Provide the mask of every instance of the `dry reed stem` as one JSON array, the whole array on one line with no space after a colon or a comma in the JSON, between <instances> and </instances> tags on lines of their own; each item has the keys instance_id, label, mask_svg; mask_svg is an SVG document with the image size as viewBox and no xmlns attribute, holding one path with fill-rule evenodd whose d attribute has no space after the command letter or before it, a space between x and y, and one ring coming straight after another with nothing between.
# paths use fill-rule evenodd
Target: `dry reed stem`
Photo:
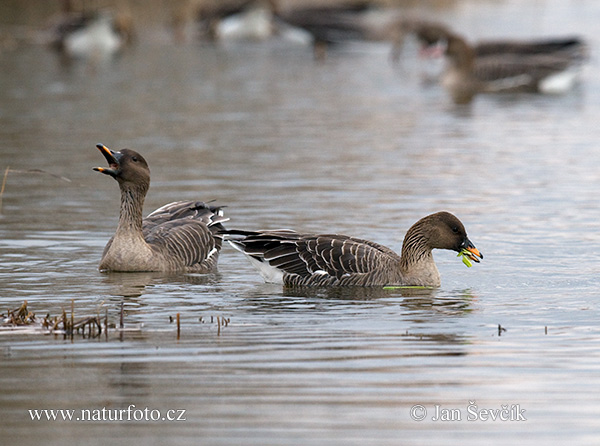
<instances>
[{"instance_id":1,"label":"dry reed stem","mask_svg":"<svg viewBox=\"0 0 600 446\"><path fill-rule=\"evenodd\" d=\"M0 215L2 212L2 203L3 195L5 188L8 174L10 170L10 167L6 167L3 179L1 188L0 189Z\"/></svg>"}]
</instances>

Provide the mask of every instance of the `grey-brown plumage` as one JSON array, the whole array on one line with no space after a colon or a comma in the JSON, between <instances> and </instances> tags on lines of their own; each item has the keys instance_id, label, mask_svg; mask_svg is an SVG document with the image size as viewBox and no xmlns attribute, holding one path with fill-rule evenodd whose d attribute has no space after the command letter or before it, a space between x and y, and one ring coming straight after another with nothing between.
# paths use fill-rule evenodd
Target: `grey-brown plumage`
<instances>
[{"instance_id":1,"label":"grey-brown plumage","mask_svg":"<svg viewBox=\"0 0 600 446\"><path fill-rule=\"evenodd\" d=\"M571 36L543 38L525 40L507 39L484 40L471 44L475 57L495 56L500 54L527 55L560 55L578 60L587 55L587 48L582 38L573 35ZM439 23L427 21L414 21L404 20L399 23L404 33L414 33L424 47L429 48L446 42L449 36L457 34L444 25Z\"/></svg>"},{"instance_id":2,"label":"grey-brown plumage","mask_svg":"<svg viewBox=\"0 0 600 446\"><path fill-rule=\"evenodd\" d=\"M574 62L587 57L587 48L584 42L580 37L574 36L561 37L544 39L537 39L525 41L511 40L492 40L479 42L473 46L477 57L483 57L501 53L506 54L529 55L559 55L571 58Z\"/></svg>"},{"instance_id":3,"label":"grey-brown plumage","mask_svg":"<svg viewBox=\"0 0 600 446\"><path fill-rule=\"evenodd\" d=\"M438 23L416 21L403 23L403 33L414 33L426 49L442 44L449 65L442 77L442 83L456 103L469 103L477 93L504 92L524 92L555 93L564 92L572 87L579 74L581 65L587 59L587 48L582 39L572 36L568 37L526 41L504 40L489 41L471 45L461 36Z\"/></svg>"},{"instance_id":4,"label":"grey-brown plumage","mask_svg":"<svg viewBox=\"0 0 600 446\"><path fill-rule=\"evenodd\" d=\"M299 6L283 10L276 8L275 15L278 19L293 26L301 28L311 34L316 42L321 42L325 44L333 44L357 39L362 41L365 31L361 25L361 14L365 13L370 7L370 2L366 1L354 2L340 3L333 5L307 6Z\"/></svg>"},{"instance_id":5,"label":"grey-brown plumage","mask_svg":"<svg viewBox=\"0 0 600 446\"><path fill-rule=\"evenodd\" d=\"M224 218L220 208L207 205L203 202L181 201L168 204L156 210L143 219L142 214L144 200L150 184L150 171L146 161L140 154L132 150L124 149L119 152L113 151L98 143L97 148L101 151L109 164L108 168L96 167L95 170L113 177L119 184L121 192L121 202L119 222L115 234L107 243L99 266L100 270L129 272L140 271L161 271L168 272L181 271L203 273L216 271L219 252L222 244L222 236L218 233L224 229L221 223L229 219Z\"/></svg>"},{"instance_id":6,"label":"grey-brown plumage","mask_svg":"<svg viewBox=\"0 0 600 446\"><path fill-rule=\"evenodd\" d=\"M469 102L477 93L486 92L557 92L570 89L579 71L581 59L577 59L571 54L567 52L531 53L491 53L485 56L477 57L475 51L462 37L450 33L447 37L446 55L449 61L449 66L442 80L443 85L447 88L455 102L460 103ZM558 81L559 76L564 76L564 80Z\"/></svg>"},{"instance_id":7,"label":"grey-brown plumage","mask_svg":"<svg viewBox=\"0 0 600 446\"><path fill-rule=\"evenodd\" d=\"M440 277L432 255L432 249L467 250L471 259L478 262L482 256L468 238L464 227L458 218L447 212L438 212L421 219L408 230L404 240L401 255L386 247L370 241L338 234L303 234L290 230L245 231L235 230L224 231L233 246L247 255L267 282L280 282L287 286L378 286L391 285L440 286Z\"/></svg>"},{"instance_id":8,"label":"grey-brown plumage","mask_svg":"<svg viewBox=\"0 0 600 446\"><path fill-rule=\"evenodd\" d=\"M84 1L82 10L76 10L71 0L62 0L62 12L51 19L49 24L50 34L50 45L57 50L66 61L70 58L98 57L104 55L108 56L119 52L127 45L133 43L135 36L133 20L130 14L123 10L99 10L95 8L87 8Z\"/></svg>"},{"instance_id":9,"label":"grey-brown plumage","mask_svg":"<svg viewBox=\"0 0 600 446\"><path fill-rule=\"evenodd\" d=\"M296 5L284 8L280 8L277 1L271 1L272 7L276 21L279 25L284 24L305 30L313 39L313 54L316 59L321 60L325 58L329 47L352 41L369 40L369 29L364 18L372 6L372 2L368 0L349 0L332 4L314 5Z\"/></svg>"}]
</instances>

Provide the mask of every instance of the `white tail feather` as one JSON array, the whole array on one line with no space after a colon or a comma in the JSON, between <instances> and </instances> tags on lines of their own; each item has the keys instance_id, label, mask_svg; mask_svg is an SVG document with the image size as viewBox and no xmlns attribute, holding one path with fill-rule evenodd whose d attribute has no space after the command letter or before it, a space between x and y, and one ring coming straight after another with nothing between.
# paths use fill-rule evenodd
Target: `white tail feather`
<instances>
[{"instance_id":1,"label":"white tail feather","mask_svg":"<svg viewBox=\"0 0 600 446\"><path fill-rule=\"evenodd\" d=\"M547 77L540 82L539 87L540 92L547 94L560 94L569 91L574 85L579 77L580 71L579 67L571 68Z\"/></svg>"},{"instance_id":2,"label":"white tail feather","mask_svg":"<svg viewBox=\"0 0 600 446\"><path fill-rule=\"evenodd\" d=\"M272 266L266 261L257 259L251 256L246 253L241 245L232 240L227 240L230 245L235 249L245 254L250 261L253 266L257 269L263 279L266 283L270 283L283 284L283 278L284 272L281 270Z\"/></svg>"}]
</instances>

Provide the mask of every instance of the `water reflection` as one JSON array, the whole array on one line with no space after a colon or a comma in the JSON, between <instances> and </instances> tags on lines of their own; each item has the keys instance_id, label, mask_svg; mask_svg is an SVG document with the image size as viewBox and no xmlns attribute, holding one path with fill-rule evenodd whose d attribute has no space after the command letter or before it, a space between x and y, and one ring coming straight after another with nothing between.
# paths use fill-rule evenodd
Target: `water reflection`
<instances>
[{"instance_id":1,"label":"water reflection","mask_svg":"<svg viewBox=\"0 0 600 446\"><path fill-rule=\"evenodd\" d=\"M452 424L466 446L500 439L525 444L584 442L597 436L597 398L588 390L599 386L597 279L600 245L597 229L599 177L592 167L600 163L599 79L589 75L582 89L564 97L482 97L468 108L452 106L440 87L423 88L415 78L397 75L380 46L343 51L318 66L305 51L290 52L267 46L204 47L163 45L157 40L143 43L91 76L79 63L65 72L46 48L29 47L2 53L0 101L0 173L6 165L21 172L8 175L0 222L0 307L16 308L26 299L36 313L56 315L74 299L77 314L94 315L108 310L110 322L118 324L121 303L128 332L88 339L1 332L0 399L5 443L64 444L77 438L100 444L108 432L129 442L194 443L200 431L207 442L226 444L398 444L398 438L444 443L450 430L411 420L408 414L414 404L501 404L521 403L532 415L526 426ZM147 211L177 199L218 199L237 228L280 228L347 233L399 248L405 230L421 216L444 208L458 213L487 259L469 270L452 256L436 256L444 285L437 290L290 289L264 284L240 255L224 247L217 275L103 274L97 270L101 252L117 224L118 194L90 170L97 162L94 144L101 141L140 150L151 163L153 179ZM456 25L501 32L511 10L510 30L544 31L568 25L589 33L597 49L597 5L591 2L565 6L546 0L543 14L522 14L540 2L470 2L447 15ZM32 424L25 411L33 407L126 407L130 404L189 409L186 425ZM28 169L42 169L73 180L69 183L48 175L26 174ZM180 313L182 322L180 340L170 318ZM216 316L231 320L228 326L217 329ZM412 73L414 60L405 59L402 69ZM493 436L519 430L525 435ZM508 328L499 338L497 325Z\"/></svg>"},{"instance_id":2,"label":"water reflection","mask_svg":"<svg viewBox=\"0 0 600 446\"><path fill-rule=\"evenodd\" d=\"M280 298L275 298L274 294L280 286L270 285L268 290L261 286L253 292L246 295L246 302L260 303L265 306L271 306L277 310L289 310L299 302L318 302L320 307L326 307L330 305L336 307L347 307L373 304L385 306L394 305L399 305L407 310L407 313L440 312L449 315L465 315L473 311L472 306L477 297L471 289L453 291L451 294L443 293L438 289L432 289L412 287L398 287L394 289L386 289L379 287L333 287L329 288L311 287L283 287Z\"/></svg>"},{"instance_id":3,"label":"water reflection","mask_svg":"<svg viewBox=\"0 0 600 446\"><path fill-rule=\"evenodd\" d=\"M149 364L145 361L139 361L133 362L128 360L114 365L116 366L109 375L107 382L109 388L115 389L115 393L118 401L134 401L140 398L146 398L152 395L153 391L152 383L146 377L152 372Z\"/></svg>"},{"instance_id":4,"label":"water reflection","mask_svg":"<svg viewBox=\"0 0 600 446\"><path fill-rule=\"evenodd\" d=\"M141 297L144 293L146 286L153 282L153 281L162 277L160 273L147 272L135 273L111 273L107 274L103 274L103 283L109 285L109 289L112 290L109 294L112 296L122 297L126 299Z\"/></svg>"},{"instance_id":5,"label":"water reflection","mask_svg":"<svg viewBox=\"0 0 600 446\"><path fill-rule=\"evenodd\" d=\"M459 294L449 298L417 298L413 297L402 300L402 305L408 312L421 315L428 313L435 314L442 314L446 316L465 316L474 311L472 301L474 296L467 294Z\"/></svg>"},{"instance_id":6,"label":"water reflection","mask_svg":"<svg viewBox=\"0 0 600 446\"><path fill-rule=\"evenodd\" d=\"M179 284L200 285L215 285L219 284L220 278L219 274L172 274L157 272L137 272L133 273L129 272L124 273L114 272L101 274L103 284L109 285L110 295L127 298L135 298L143 296L147 286L155 284L166 283L175 285Z\"/></svg>"},{"instance_id":7,"label":"water reflection","mask_svg":"<svg viewBox=\"0 0 600 446\"><path fill-rule=\"evenodd\" d=\"M369 287L365 288L359 287L341 287L321 288L299 287L295 288L289 287L284 287L283 292L283 296L294 297L305 297L327 299L332 299L340 301L365 301L377 299L383 299L395 295L407 296L418 295L430 295L435 292L433 289L420 289L404 287L393 291L385 289L382 287Z\"/></svg>"}]
</instances>

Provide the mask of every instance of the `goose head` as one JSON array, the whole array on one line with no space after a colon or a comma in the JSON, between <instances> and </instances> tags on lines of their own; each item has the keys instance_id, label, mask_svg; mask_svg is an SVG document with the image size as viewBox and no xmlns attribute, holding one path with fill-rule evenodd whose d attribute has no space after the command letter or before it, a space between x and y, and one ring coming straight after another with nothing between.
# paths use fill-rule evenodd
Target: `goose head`
<instances>
[{"instance_id":1,"label":"goose head","mask_svg":"<svg viewBox=\"0 0 600 446\"><path fill-rule=\"evenodd\" d=\"M461 221L455 216L448 212L442 211L427 216L420 220L411 227L407 233L405 240L405 244L417 244L422 241L428 249L443 249L455 251L459 253L464 253L473 261L478 262L483 256L475 246L469 239L465 228Z\"/></svg>"},{"instance_id":2,"label":"goose head","mask_svg":"<svg viewBox=\"0 0 600 446\"><path fill-rule=\"evenodd\" d=\"M450 61L456 68L467 71L470 71L473 67L475 55L472 47L461 37L450 33L446 41L446 45L445 54Z\"/></svg>"},{"instance_id":3,"label":"goose head","mask_svg":"<svg viewBox=\"0 0 600 446\"><path fill-rule=\"evenodd\" d=\"M421 45L421 54L428 56L438 56L443 54L458 67L463 68L470 68L474 57L473 50L464 38L452 32L447 28L440 24L429 22L417 22L413 27L413 31Z\"/></svg>"},{"instance_id":4,"label":"goose head","mask_svg":"<svg viewBox=\"0 0 600 446\"><path fill-rule=\"evenodd\" d=\"M108 164L108 168L100 167L95 167L94 170L110 176L117 180L121 186L125 186L129 185L136 186L146 189L149 187L150 179L150 170L144 157L134 150L126 149L119 151L114 151L101 144L97 144L96 146L104 156Z\"/></svg>"},{"instance_id":5,"label":"goose head","mask_svg":"<svg viewBox=\"0 0 600 446\"><path fill-rule=\"evenodd\" d=\"M418 22L414 27L414 32L421 45L421 54L428 57L441 57L448 45L448 36L450 35L450 31L442 25L436 23L426 22Z\"/></svg>"}]
</instances>

